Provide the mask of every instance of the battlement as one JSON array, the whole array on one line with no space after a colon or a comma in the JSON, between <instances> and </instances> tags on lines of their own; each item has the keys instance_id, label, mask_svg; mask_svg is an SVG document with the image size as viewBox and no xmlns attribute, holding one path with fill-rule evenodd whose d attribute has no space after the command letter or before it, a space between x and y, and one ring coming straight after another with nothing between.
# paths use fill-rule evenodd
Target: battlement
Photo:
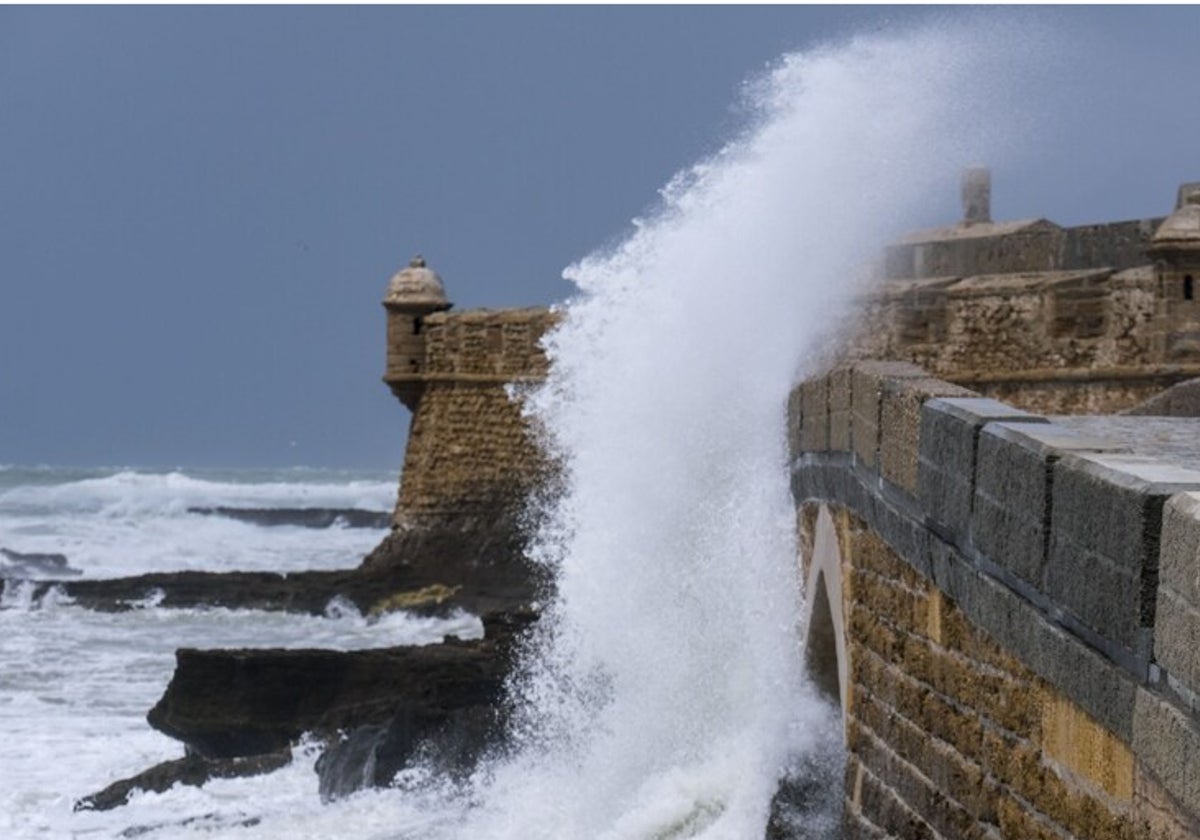
<instances>
[{"instance_id":1,"label":"battlement","mask_svg":"<svg viewBox=\"0 0 1200 840\"><path fill-rule=\"evenodd\" d=\"M1188 223L1195 209L1181 192L1173 216L1065 228L1044 219L992 223L985 200L964 190L964 220L954 225L913 233L885 249L882 274L860 299L861 324L846 353L853 358L899 359L912 362L942 378L1036 411L1098 413L1125 410L1183 379L1200 376L1200 303L1195 301L1193 265L1196 251ZM1183 231L1167 241L1162 231Z\"/></svg>"}]
</instances>

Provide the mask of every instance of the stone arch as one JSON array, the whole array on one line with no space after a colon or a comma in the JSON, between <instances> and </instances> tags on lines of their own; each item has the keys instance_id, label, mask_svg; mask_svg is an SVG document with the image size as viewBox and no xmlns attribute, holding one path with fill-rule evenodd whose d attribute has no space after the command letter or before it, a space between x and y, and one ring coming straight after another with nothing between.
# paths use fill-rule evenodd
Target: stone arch
<instances>
[{"instance_id":1,"label":"stone arch","mask_svg":"<svg viewBox=\"0 0 1200 840\"><path fill-rule=\"evenodd\" d=\"M842 584L842 558L833 517L825 505L821 505L817 514L811 553L807 567L805 586L807 601L805 637L805 665L814 686L832 702L836 702L844 715L847 707L848 677L848 661L846 647L846 626L843 613Z\"/></svg>"}]
</instances>

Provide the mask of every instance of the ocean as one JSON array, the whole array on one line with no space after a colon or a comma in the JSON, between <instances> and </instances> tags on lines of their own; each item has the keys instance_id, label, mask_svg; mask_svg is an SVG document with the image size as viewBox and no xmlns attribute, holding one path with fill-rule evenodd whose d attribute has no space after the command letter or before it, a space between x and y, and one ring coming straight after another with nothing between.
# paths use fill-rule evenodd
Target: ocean
<instances>
[{"instance_id":1,"label":"ocean","mask_svg":"<svg viewBox=\"0 0 1200 840\"><path fill-rule=\"evenodd\" d=\"M169 683L178 647L316 647L346 649L438 643L447 633L470 639L483 633L479 620L465 614L439 620L394 614L371 622L343 603L332 603L324 616L223 609L161 609L152 591L129 612L105 613L81 609L54 591L33 602L30 585L7 580L0 601L0 815L0 837L12 838L220 836L227 831L266 831L268 836L341 836L319 818L341 809L319 805L314 745L298 746L293 765L267 777L211 782L203 788L177 788L162 794L136 794L128 805L109 812L73 811L76 800L158 763L183 756L183 745L151 729L144 717ZM304 508L375 510L385 519L395 502L396 478L394 474L305 469L233 470L76 469L0 466L0 547L13 554L0 557L0 570L33 555L63 555L68 569L53 564L33 577L105 578L155 571L295 571L354 567L385 535L386 527L352 528L337 522L323 528L244 522L194 509L220 507L280 512Z\"/></svg>"}]
</instances>

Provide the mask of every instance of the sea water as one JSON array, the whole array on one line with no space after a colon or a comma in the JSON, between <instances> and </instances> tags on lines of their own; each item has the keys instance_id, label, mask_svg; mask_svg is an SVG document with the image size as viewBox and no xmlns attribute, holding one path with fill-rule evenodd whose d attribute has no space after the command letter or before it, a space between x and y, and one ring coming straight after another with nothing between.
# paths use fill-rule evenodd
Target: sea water
<instances>
[{"instance_id":1,"label":"sea water","mask_svg":"<svg viewBox=\"0 0 1200 840\"><path fill-rule=\"evenodd\" d=\"M297 798L316 791L312 749L299 748L296 765L273 777L266 797L255 779L223 791L220 783L141 798L114 813L73 812L75 800L158 763L183 756L181 744L152 730L144 719L169 682L178 647L317 647L347 649L437 643L448 633L470 639L483 633L479 620L463 613L442 620L393 614L370 622L344 603L333 602L323 616L225 609L158 609L153 594L129 612L103 613L77 608L56 589L35 601L31 585L7 581L0 602L0 837L116 836L162 825L188 824L191 831L213 830L258 816L259 809L249 803L277 798L286 803L287 779L294 778ZM0 547L22 554L62 554L76 577L102 577L184 569L296 571L353 567L387 532L377 528L263 526L187 511L191 508L232 507L275 510L318 507L388 512L395 503L395 475L317 470L207 470L71 469L4 466L0 468Z\"/></svg>"},{"instance_id":2,"label":"sea water","mask_svg":"<svg viewBox=\"0 0 1200 840\"><path fill-rule=\"evenodd\" d=\"M840 737L838 713L812 694L802 672L801 593L793 507L788 491L783 408L788 390L836 339L882 241L911 225L931 192L950 189L958 169L981 160L1000 166L1040 120L1028 96L1046 73L1047 33L991 19L985 25L945 24L869 37L782 58L745 88L747 127L716 154L679 174L629 238L567 270L578 290L545 345L553 366L546 386L518 397L565 471L556 495L531 502L535 558L555 574L555 592L509 686L514 722L504 746L469 779L452 783L415 766L401 772L390 789L364 792L324 806L318 801L313 745L297 744L292 765L268 775L135 796L125 807L109 813L71 812L72 799L180 752L178 746L148 730L140 718L166 686L174 646L317 644L339 647L431 642L472 622L466 615L442 624L395 618L378 625L338 610L323 618L144 607L121 616L93 615L53 599L35 605L10 592L0 613L0 712L6 731L0 765L0 835L16 837L509 838L559 840L751 840L762 837L779 778L792 772L837 792L840 776L818 760ZM86 574L109 575L152 569L327 568L352 564L380 535L329 529L318 536L195 517L187 506L220 504L389 506L394 491L386 480L213 476L129 473L12 479L0 500L0 543L16 550L62 552ZM827 813L792 827L795 837L830 837Z\"/></svg>"}]
</instances>

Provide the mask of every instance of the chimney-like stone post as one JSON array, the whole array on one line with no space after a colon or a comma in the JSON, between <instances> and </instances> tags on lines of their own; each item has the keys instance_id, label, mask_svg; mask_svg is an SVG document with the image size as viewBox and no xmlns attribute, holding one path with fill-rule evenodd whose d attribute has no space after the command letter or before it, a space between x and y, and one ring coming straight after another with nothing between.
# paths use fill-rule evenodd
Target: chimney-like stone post
<instances>
[{"instance_id":1,"label":"chimney-like stone post","mask_svg":"<svg viewBox=\"0 0 1200 840\"><path fill-rule=\"evenodd\" d=\"M991 222L990 202L991 194L991 183L990 170L986 167L971 167L964 170L961 185L961 196L963 212L962 224L966 226Z\"/></svg>"}]
</instances>

